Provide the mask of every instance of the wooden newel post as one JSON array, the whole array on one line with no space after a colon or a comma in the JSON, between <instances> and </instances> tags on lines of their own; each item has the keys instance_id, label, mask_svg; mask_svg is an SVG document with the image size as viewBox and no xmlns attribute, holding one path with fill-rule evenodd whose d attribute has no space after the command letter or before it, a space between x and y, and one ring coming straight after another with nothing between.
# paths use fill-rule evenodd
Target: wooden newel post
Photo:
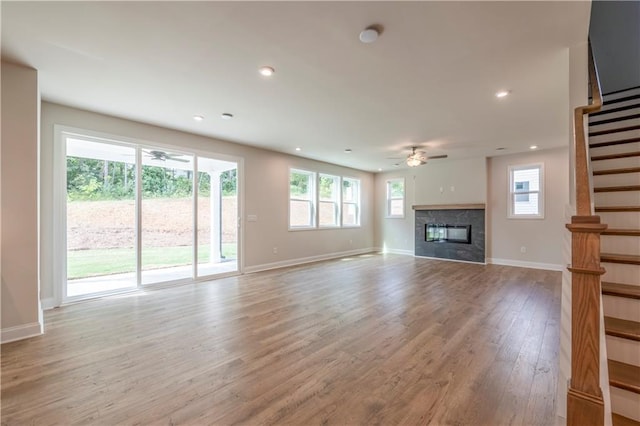
<instances>
[{"instance_id":1,"label":"wooden newel post","mask_svg":"<svg viewBox=\"0 0 640 426\"><path fill-rule=\"evenodd\" d=\"M600 233L607 228L607 224L600 224L600 216L573 216L571 223L566 225L572 234L572 263L568 268L572 275L572 321L571 376L567 398L567 425L604 425L604 406L600 384L600 304L601 290L600 277L605 271L600 265Z\"/></svg>"}]
</instances>

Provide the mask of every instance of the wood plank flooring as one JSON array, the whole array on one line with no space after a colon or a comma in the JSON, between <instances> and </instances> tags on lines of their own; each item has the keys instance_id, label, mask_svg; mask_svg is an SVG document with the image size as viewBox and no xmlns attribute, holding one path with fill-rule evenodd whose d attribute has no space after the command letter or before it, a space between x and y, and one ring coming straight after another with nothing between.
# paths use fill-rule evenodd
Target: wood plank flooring
<instances>
[{"instance_id":1,"label":"wood plank flooring","mask_svg":"<svg viewBox=\"0 0 640 426\"><path fill-rule=\"evenodd\" d=\"M305 425L311 424L422 425L461 425L554 424L559 338L561 273L501 266L456 263L393 255L367 255L171 288L80 303L46 312L46 335L2 346L2 425L86 424Z\"/></svg>"}]
</instances>

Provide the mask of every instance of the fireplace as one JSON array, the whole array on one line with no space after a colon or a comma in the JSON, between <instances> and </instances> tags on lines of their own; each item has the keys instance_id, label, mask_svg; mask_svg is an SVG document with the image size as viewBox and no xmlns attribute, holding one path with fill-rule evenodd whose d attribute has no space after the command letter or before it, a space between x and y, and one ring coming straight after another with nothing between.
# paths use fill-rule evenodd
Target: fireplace
<instances>
[{"instance_id":1,"label":"fireplace","mask_svg":"<svg viewBox=\"0 0 640 426\"><path fill-rule=\"evenodd\" d=\"M437 258L470 262L485 263L485 204L466 204L464 205L419 205L413 206L415 213L415 256Z\"/></svg>"},{"instance_id":2,"label":"fireplace","mask_svg":"<svg viewBox=\"0 0 640 426\"><path fill-rule=\"evenodd\" d=\"M425 225L425 241L430 242L445 242L467 244L471 244L471 225L461 225L443 224L429 223Z\"/></svg>"}]
</instances>

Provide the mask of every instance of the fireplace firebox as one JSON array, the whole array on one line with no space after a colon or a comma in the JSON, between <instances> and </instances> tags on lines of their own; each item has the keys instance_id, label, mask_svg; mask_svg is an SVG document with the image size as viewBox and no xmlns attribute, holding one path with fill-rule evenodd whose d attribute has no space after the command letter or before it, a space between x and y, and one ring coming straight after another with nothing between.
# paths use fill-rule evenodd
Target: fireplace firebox
<instances>
[{"instance_id":1,"label":"fireplace firebox","mask_svg":"<svg viewBox=\"0 0 640 426\"><path fill-rule=\"evenodd\" d=\"M442 243L447 242L452 243L471 244L471 225L456 225L437 223L427 223L425 226L425 241L430 242L438 242Z\"/></svg>"}]
</instances>

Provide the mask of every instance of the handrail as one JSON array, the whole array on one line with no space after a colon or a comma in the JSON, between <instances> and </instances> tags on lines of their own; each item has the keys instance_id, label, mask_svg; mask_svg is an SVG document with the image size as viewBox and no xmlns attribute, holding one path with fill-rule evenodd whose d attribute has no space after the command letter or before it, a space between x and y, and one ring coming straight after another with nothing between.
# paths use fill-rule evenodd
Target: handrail
<instances>
[{"instance_id":1,"label":"handrail","mask_svg":"<svg viewBox=\"0 0 640 426\"><path fill-rule=\"evenodd\" d=\"M600 277L605 272L600 263L600 235L608 226L600 223L600 217L593 215L591 203L591 184L589 167L588 144L584 129L584 115L601 110L602 100L599 79L590 43L589 44L589 74L592 96L592 102L588 105L575 108L574 114L576 209L577 215L572 217L567 227L572 233L571 264L568 268L571 272L571 375L567 396L567 425L573 426L592 425L604 425L604 402L600 385L600 324L602 315L600 309L601 286Z\"/></svg>"},{"instance_id":2,"label":"handrail","mask_svg":"<svg viewBox=\"0 0 640 426\"><path fill-rule=\"evenodd\" d=\"M575 165L576 171L575 177L576 193L576 207L577 215L582 216L587 216L592 215L591 200L591 190L590 186L587 141L584 129L584 115L599 111L602 105L602 98L599 77L596 65L593 56L591 44L589 41L588 52L589 79L592 97L592 102L588 105L575 108L574 113L574 124L575 146L576 161Z\"/></svg>"}]
</instances>

